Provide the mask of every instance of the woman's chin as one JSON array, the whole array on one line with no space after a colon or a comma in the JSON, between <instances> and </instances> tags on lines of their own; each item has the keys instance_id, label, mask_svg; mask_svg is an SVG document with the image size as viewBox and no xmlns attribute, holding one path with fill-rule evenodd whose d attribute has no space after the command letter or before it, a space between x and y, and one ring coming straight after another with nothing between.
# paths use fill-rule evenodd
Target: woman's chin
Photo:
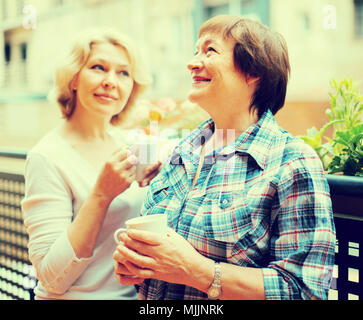
<instances>
[{"instance_id":1,"label":"woman's chin","mask_svg":"<svg viewBox=\"0 0 363 320\"><path fill-rule=\"evenodd\" d=\"M194 92L196 91L192 89L189 93L188 96L189 101L193 103L199 104L201 100L201 96L199 92Z\"/></svg>"}]
</instances>

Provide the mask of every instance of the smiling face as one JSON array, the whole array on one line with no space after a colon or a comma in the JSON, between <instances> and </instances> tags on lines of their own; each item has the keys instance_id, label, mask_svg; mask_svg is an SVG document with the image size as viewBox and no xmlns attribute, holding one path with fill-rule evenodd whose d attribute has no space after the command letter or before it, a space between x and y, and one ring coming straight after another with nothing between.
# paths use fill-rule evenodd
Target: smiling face
<instances>
[{"instance_id":1,"label":"smiling face","mask_svg":"<svg viewBox=\"0 0 363 320\"><path fill-rule=\"evenodd\" d=\"M233 97L237 97L243 91L246 86L246 80L243 74L234 67L233 50L236 42L231 38L224 39L220 35L213 33L204 33L198 40L196 46L196 53L193 59L188 65L193 80L191 89L189 93L189 99L193 102L197 103L213 116L217 110L215 109L217 105L222 106L221 103L225 103Z\"/></svg>"},{"instance_id":2,"label":"smiling face","mask_svg":"<svg viewBox=\"0 0 363 320\"><path fill-rule=\"evenodd\" d=\"M111 119L113 115L118 114L123 109L129 98L133 87L134 81L131 75L131 66L126 52L122 47L114 45L110 43L99 43L93 45L89 56L85 64L81 69L76 78L72 86L77 92L77 96L76 109L81 109L88 112L110 118Z\"/></svg>"}]
</instances>

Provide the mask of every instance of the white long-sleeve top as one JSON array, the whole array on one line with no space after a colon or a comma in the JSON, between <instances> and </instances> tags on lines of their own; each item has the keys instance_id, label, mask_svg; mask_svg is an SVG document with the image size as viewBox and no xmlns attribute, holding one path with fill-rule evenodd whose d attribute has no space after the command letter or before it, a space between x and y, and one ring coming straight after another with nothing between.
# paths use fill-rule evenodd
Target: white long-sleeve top
<instances>
[{"instance_id":1,"label":"white long-sleeve top","mask_svg":"<svg viewBox=\"0 0 363 320\"><path fill-rule=\"evenodd\" d=\"M67 230L95 183L99 174L93 166L87 161L65 140L54 129L44 137L28 154L25 169L25 197L22 203L25 224L29 237L29 258L34 267L39 281L34 291L36 299L75 299L80 300L105 299L109 300L118 299L137 299L136 291L134 286L121 286L114 275L112 255L116 247L113 238L113 234L116 229L124 226L124 222L128 219L139 215L139 211L146 193L146 188L140 188L135 181L128 189L113 200L108 210L97 240L93 255L89 258L77 258L68 238ZM117 142L122 137L116 129L110 131Z\"/></svg>"}]
</instances>

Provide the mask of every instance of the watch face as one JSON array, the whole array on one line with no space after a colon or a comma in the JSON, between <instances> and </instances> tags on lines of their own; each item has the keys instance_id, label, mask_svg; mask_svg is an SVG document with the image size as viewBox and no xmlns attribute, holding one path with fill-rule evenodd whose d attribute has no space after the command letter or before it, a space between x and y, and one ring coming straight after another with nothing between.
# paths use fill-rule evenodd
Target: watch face
<instances>
[{"instance_id":1,"label":"watch face","mask_svg":"<svg viewBox=\"0 0 363 320\"><path fill-rule=\"evenodd\" d=\"M220 288L218 287L211 287L208 293L209 297L213 298L217 298L220 294Z\"/></svg>"}]
</instances>

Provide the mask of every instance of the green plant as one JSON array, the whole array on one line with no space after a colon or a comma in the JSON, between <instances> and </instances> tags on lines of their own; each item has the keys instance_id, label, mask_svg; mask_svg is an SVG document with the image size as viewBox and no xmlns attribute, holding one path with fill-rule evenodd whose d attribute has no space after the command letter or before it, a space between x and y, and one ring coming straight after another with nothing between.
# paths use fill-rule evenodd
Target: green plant
<instances>
[{"instance_id":1,"label":"green plant","mask_svg":"<svg viewBox=\"0 0 363 320\"><path fill-rule=\"evenodd\" d=\"M328 167L328 172L331 173L343 172L346 175L350 175L363 176L363 143L362 145L363 137L363 124L354 127L350 130L345 132L341 131L336 132L336 137L334 140L334 147L339 145L342 149L339 155L334 156Z\"/></svg>"},{"instance_id":2,"label":"green plant","mask_svg":"<svg viewBox=\"0 0 363 320\"><path fill-rule=\"evenodd\" d=\"M330 108L325 111L330 121L319 130L314 127L307 130L307 135L301 137L303 140L314 148L322 161L325 169L331 174L341 172L346 175L350 175L363 176L363 125L362 121L363 111L363 97L353 83L352 79L348 80L344 78L339 82L333 79L329 82L334 93L329 93L330 99ZM326 130L332 126L333 128L333 134L332 138L325 136Z\"/></svg>"}]
</instances>

